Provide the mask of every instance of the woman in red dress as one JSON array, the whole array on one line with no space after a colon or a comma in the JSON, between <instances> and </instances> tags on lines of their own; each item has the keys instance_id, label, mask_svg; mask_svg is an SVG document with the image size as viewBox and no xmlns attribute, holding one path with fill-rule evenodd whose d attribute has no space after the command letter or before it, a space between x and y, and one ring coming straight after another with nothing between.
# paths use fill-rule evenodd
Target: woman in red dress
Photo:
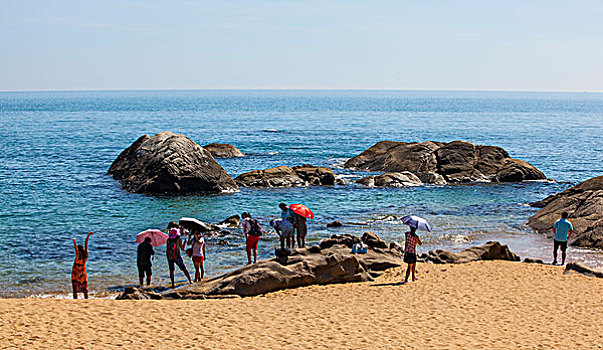
<instances>
[{"instance_id":1,"label":"woman in red dress","mask_svg":"<svg viewBox=\"0 0 603 350\"><path fill-rule=\"evenodd\" d=\"M88 243L89 239L93 232L89 232L86 238L85 242L85 246L77 245L75 237L73 240L76 255L71 274L73 293L73 298L77 300L77 292L84 293L84 298L88 300L88 290L87 279L86 264L88 256Z\"/></svg>"}]
</instances>

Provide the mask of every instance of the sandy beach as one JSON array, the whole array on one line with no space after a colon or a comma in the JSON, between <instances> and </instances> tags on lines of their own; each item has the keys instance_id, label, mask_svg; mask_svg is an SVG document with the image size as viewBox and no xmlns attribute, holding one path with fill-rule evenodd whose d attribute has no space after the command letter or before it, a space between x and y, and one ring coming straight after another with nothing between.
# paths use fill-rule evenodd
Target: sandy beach
<instances>
[{"instance_id":1,"label":"sandy beach","mask_svg":"<svg viewBox=\"0 0 603 350\"><path fill-rule=\"evenodd\" d=\"M441 349L603 349L603 280L574 274L564 275L562 267L495 261L481 261L462 265L418 264L419 281L403 285L399 284L404 270L400 268L389 270L375 282L307 287L277 292L257 297L225 299L174 301L61 300L51 299L6 299L0 301L0 341L4 348L29 349L96 349L117 348L140 349L156 348L241 349L330 349L380 348Z\"/></svg>"}]
</instances>

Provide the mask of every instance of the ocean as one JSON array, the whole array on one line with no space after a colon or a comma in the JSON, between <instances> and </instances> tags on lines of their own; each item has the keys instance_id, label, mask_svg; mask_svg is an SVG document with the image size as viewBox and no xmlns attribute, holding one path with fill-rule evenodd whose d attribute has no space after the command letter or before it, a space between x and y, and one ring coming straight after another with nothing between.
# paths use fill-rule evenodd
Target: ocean
<instances>
[{"instance_id":1,"label":"ocean","mask_svg":"<svg viewBox=\"0 0 603 350\"><path fill-rule=\"evenodd\" d=\"M425 244L419 252L440 248L455 251L491 240L500 240L521 256L550 260L551 241L525 227L526 220L538 210L527 205L592 177L603 175L603 93L578 93L396 91L203 91L0 92L0 297L65 296L71 292L70 273L74 255L72 237L82 242L88 230L95 232L90 241L90 255L87 266L91 293L99 295L137 283L135 235L148 228L165 228L168 222L187 215L212 223L247 210L268 230L268 221L279 214L278 202L305 203L317 216L309 222L309 244L337 233L361 234L369 229L388 241L401 239L405 230L399 219L406 214L425 216L433 225L433 233L420 233ZM151 196L127 193L106 172L119 153L142 135L165 131L180 132L201 145L216 142L233 144L248 155L243 158L217 160L233 178L246 171L284 165L310 164L330 167L347 184L328 187L265 189L242 189L237 193L214 195ZM353 182L368 173L341 168L344 162L382 139L409 142L466 140L478 144L502 146L512 157L530 162L554 181L501 184L479 184L370 189ZM206 274L213 277L245 264L244 240L236 229L230 236L208 238ZM579 260L600 268L603 264L603 253L571 247L567 261ZM170 280L162 246L154 260L154 283L162 284ZM270 258L277 243L277 236L270 232L260 239L259 259ZM334 219L345 223L344 228L325 228ZM230 246L217 245L221 239L230 241ZM177 281L185 277L177 273Z\"/></svg>"}]
</instances>

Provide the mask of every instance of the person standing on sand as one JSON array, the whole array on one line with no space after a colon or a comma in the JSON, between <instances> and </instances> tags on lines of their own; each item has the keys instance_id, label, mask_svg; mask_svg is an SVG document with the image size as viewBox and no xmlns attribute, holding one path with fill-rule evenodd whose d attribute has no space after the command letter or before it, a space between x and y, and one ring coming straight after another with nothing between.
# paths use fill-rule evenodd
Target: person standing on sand
<instances>
[{"instance_id":1,"label":"person standing on sand","mask_svg":"<svg viewBox=\"0 0 603 350\"><path fill-rule=\"evenodd\" d=\"M79 292L84 294L84 298L88 300L88 289L86 265L87 260L88 256L88 245L89 239L93 232L89 232L86 237L84 246L78 245L75 238L72 239L74 246L76 255L71 274L73 294L73 298L77 300L77 293Z\"/></svg>"},{"instance_id":2,"label":"person standing on sand","mask_svg":"<svg viewBox=\"0 0 603 350\"><path fill-rule=\"evenodd\" d=\"M404 284L408 282L409 275L412 273L412 280L413 282L417 280L415 274L417 257L416 259L416 244L422 245L421 241L416 233L416 228L410 226L410 231L405 233L405 249L403 261L408 264L406 272Z\"/></svg>"},{"instance_id":3,"label":"person standing on sand","mask_svg":"<svg viewBox=\"0 0 603 350\"><path fill-rule=\"evenodd\" d=\"M192 248L192 259L195 269L195 277L194 282L200 282L204 275L204 262L206 254L205 253L205 241L200 231L195 230L192 237L189 239L188 243Z\"/></svg>"},{"instance_id":4,"label":"person standing on sand","mask_svg":"<svg viewBox=\"0 0 603 350\"><path fill-rule=\"evenodd\" d=\"M561 265L564 265L566 258L567 242L573 233L573 226L570 221L567 220L568 216L568 212L563 212L561 219L555 222L552 228L554 235L554 244L553 255L554 259L552 264L555 265L557 264L557 251L559 247L561 247L562 257L562 261Z\"/></svg>"},{"instance_id":5,"label":"person standing on sand","mask_svg":"<svg viewBox=\"0 0 603 350\"><path fill-rule=\"evenodd\" d=\"M170 233L167 242L166 254L170 272L170 277L173 289L175 287L174 282L174 277L175 265L177 265L181 271L185 274L190 284L193 284L189 273L185 265L181 256L180 251L184 249L184 246L180 237L180 229L175 227L170 229Z\"/></svg>"},{"instance_id":6,"label":"person standing on sand","mask_svg":"<svg viewBox=\"0 0 603 350\"><path fill-rule=\"evenodd\" d=\"M151 237L146 237L144 241L140 243L137 249L137 264L139 275L139 280L141 288L143 285L145 274L146 274L147 287L151 284L152 269L152 265L151 258L155 253L153 248L151 244Z\"/></svg>"},{"instance_id":7,"label":"person standing on sand","mask_svg":"<svg viewBox=\"0 0 603 350\"><path fill-rule=\"evenodd\" d=\"M243 220L242 225L246 241L246 249L248 264L251 264L251 253L253 250L253 263L255 264L257 261L257 251L260 235L261 237L262 232L261 228L257 220L252 218L248 212L243 212L241 216L242 216Z\"/></svg>"}]
</instances>

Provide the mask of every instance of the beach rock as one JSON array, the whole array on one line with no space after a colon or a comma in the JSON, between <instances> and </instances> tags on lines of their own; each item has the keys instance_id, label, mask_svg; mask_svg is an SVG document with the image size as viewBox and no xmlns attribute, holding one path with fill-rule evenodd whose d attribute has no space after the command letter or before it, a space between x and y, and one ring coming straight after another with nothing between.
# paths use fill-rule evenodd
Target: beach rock
<instances>
[{"instance_id":1,"label":"beach rock","mask_svg":"<svg viewBox=\"0 0 603 350\"><path fill-rule=\"evenodd\" d=\"M237 214L235 214L220 222L215 225L236 228L240 227L241 223L241 217Z\"/></svg>"},{"instance_id":2,"label":"beach rock","mask_svg":"<svg viewBox=\"0 0 603 350\"><path fill-rule=\"evenodd\" d=\"M344 225L339 221L333 221L331 222L326 224L327 227L336 228L341 227Z\"/></svg>"},{"instance_id":3,"label":"beach rock","mask_svg":"<svg viewBox=\"0 0 603 350\"><path fill-rule=\"evenodd\" d=\"M374 233L369 231L368 231L363 234L363 235L361 239L363 242L371 248L379 248L386 249L388 248L388 244Z\"/></svg>"},{"instance_id":4,"label":"beach rock","mask_svg":"<svg viewBox=\"0 0 603 350\"><path fill-rule=\"evenodd\" d=\"M129 192L153 194L170 193L215 193L239 189L234 181L205 149L183 135L170 132L161 132L151 137L147 135L142 136L120 154L110 167L108 174L120 182L123 188Z\"/></svg>"},{"instance_id":5,"label":"beach rock","mask_svg":"<svg viewBox=\"0 0 603 350\"><path fill-rule=\"evenodd\" d=\"M429 261L440 264L451 263L464 263L481 260L497 260L520 261L520 257L511 252L507 245L502 245L498 242L488 242L482 246L476 246L468 248L457 254L442 250L429 251L427 259Z\"/></svg>"},{"instance_id":6,"label":"beach rock","mask_svg":"<svg viewBox=\"0 0 603 350\"><path fill-rule=\"evenodd\" d=\"M540 259L526 257L523 261L523 263L544 264L544 261Z\"/></svg>"},{"instance_id":7,"label":"beach rock","mask_svg":"<svg viewBox=\"0 0 603 350\"><path fill-rule=\"evenodd\" d=\"M573 271L587 276L594 277L603 278L603 271L598 270L587 266L581 263L577 262L571 262L566 265L564 272L564 274L567 274Z\"/></svg>"},{"instance_id":8,"label":"beach rock","mask_svg":"<svg viewBox=\"0 0 603 350\"><path fill-rule=\"evenodd\" d=\"M229 144L221 143L213 143L203 146L203 148L210 152L214 158L227 158L242 157L245 155L241 151L234 146Z\"/></svg>"},{"instance_id":9,"label":"beach rock","mask_svg":"<svg viewBox=\"0 0 603 350\"><path fill-rule=\"evenodd\" d=\"M238 185L244 187L290 187L311 186L315 185L324 186L329 186L334 185L335 177L331 169L324 167L318 167L310 165L302 165L293 167L283 166L262 170L255 170L239 175L235 180Z\"/></svg>"},{"instance_id":10,"label":"beach rock","mask_svg":"<svg viewBox=\"0 0 603 350\"><path fill-rule=\"evenodd\" d=\"M379 175L373 176L368 176L357 181L359 183L367 186L376 187L402 187L417 186L422 184L422 182L417 176L410 172L406 171L402 172L387 173Z\"/></svg>"},{"instance_id":11,"label":"beach rock","mask_svg":"<svg viewBox=\"0 0 603 350\"><path fill-rule=\"evenodd\" d=\"M123 293L116 297L117 300L148 300L150 299L155 300L159 300L164 298L159 294L149 290L142 290L135 287L126 287Z\"/></svg>"},{"instance_id":12,"label":"beach rock","mask_svg":"<svg viewBox=\"0 0 603 350\"><path fill-rule=\"evenodd\" d=\"M536 202L531 205L543 208L527 220L527 225L540 233L547 234L552 234L552 227L555 221L559 219L564 211L569 213L569 218L574 228L574 236L571 237L570 244L576 246L603 249L603 176L599 176L588 180L564 191L550 196L541 201Z\"/></svg>"},{"instance_id":13,"label":"beach rock","mask_svg":"<svg viewBox=\"0 0 603 350\"><path fill-rule=\"evenodd\" d=\"M293 250L289 255L283 258L275 258L244 267L221 276L211 279L206 282L179 288L178 293L181 298L187 299L189 295L193 298L202 295L226 295L235 294L241 296L252 296L279 290L317 284L341 283L370 281L383 270L402 265L402 256L398 253L383 249L374 249L370 248L366 254L351 254L351 242L359 242L361 238L348 235L335 235L329 239L331 243L326 249L323 245ZM371 236L371 241L380 242L380 238Z\"/></svg>"},{"instance_id":14,"label":"beach rock","mask_svg":"<svg viewBox=\"0 0 603 350\"><path fill-rule=\"evenodd\" d=\"M510 158L507 152L500 147L476 145L465 141L454 141L449 143L433 142L412 143L388 141L381 141L363 152L359 155L348 160L344 166L348 168L390 172L410 172L415 175L424 183L437 184L475 182L516 182L530 180L542 180L547 178L529 163L515 159Z\"/></svg>"}]
</instances>

